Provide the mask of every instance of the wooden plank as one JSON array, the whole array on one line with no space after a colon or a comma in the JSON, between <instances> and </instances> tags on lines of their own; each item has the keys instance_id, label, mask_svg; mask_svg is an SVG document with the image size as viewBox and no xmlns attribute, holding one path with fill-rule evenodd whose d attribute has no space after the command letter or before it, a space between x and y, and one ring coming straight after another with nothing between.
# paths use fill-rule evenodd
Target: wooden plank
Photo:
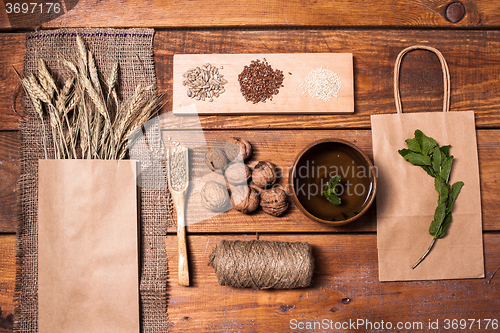
<instances>
[{"instance_id":1,"label":"wooden plank","mask_svg":"<svg viewBox=\"0 0 500 333\"><path fill-rule=\"evenodd\" d=\"M5 332L12 332L14 306L15 278L16 273L15 258L15 245L16 239L15 235L0 234L0 303L0 333Z\"/></svg>"},{"instance_id":2,"label":"wooden plank","mask_svg":"<svg viewBox=\"0 0 500 333\"><path fill-rule=\"evenodd\" d=\"M500 178L500 168L498 168L498 164L496 156L500 147L500 142L496 139L497 135L500 135L500 131L496 130L492 131L476 131L477 137L480 179L481 203L483 230L492 230L496 228L492 226L498 224L498 217L490 214L490 212L500 208L500 197L494 193L500 189L496 188L496 187Z\"/></svg>"},{"instance_id":3,"label":"wooden plank","mask_svg":"<svg viewBox=\"0 0 500 333\"><path fill-rule=\"evenodd\" d=\"M299 131L237 131L229 130L224 132L218 131L203 131L207 142L223 141L233 136L246 138L253 144L254 154L248 164L254 165L258 160L269 160L280 166L283 176L279 182L286 186L286 168L292 165L293 160L303 146L318 139L333 137L344 139L355 143L372 158L371 139L371 132L367 130ZM311 221L301 214L295 206L291 204L284 217L276 218L268 215L260 210L253 214L245 216L236 211L232 210L201 222L187 226L189 232L301 232L376 231L375 204L360 220L348 225L334 228ZM477 134L483 220L483 230L500 230L500 222L497 218L500 214L499 181L500 175L498 150L500 149L500 130L478 130ZM0 218L0 232L15 232L16 210L17 195L15 191L15 181L17 181L19 170L18 158L16 156L20 142L20 138L16 132L0 132L0 162L3 162L0 169L0 179L7 179L9 186L0 188L0 210L2 214ZM168 130L164 135L169 137ZM175 232L173 227L168 231Z\"/></svg>"},{"instance_id":4,"label":"wooden plank","mask_svg":"<svg viewBox=\"0 0 500 333\"><path fill-rule=\"evenodd\" d=\"M5 131L0 131L0 209L0 232L16 232L17 204L17 183L20 172L19 156L20 136L18 131L7 132Z\"/></svg>"},{"instance_id":5,"label":"wooden plank","mask_svg":"<svg viewBox=\"0 0 500 333\"><path fill-rule=\"evenodd\" d=\"M173 78L173 113L180 115L212 115L259 114L263 115L278 114L345 114L354 113L353 61L352 54L348 53L267 53L265 54L186 54L174 55ZM264 102L253 103L252 101L246 101L241 92L241 83L239 76L246 66L257 60L268 63L274 71L281 71L284 83L278 88L278 92ZM213 98L194 99L195 95L188 97L188 90L183 75L192 69L203 67L207 63L216 67L219 74L223 76L227 83L223 87L225 93ZM338 87L336 91L328 92L325 83L315 82L311 79L311 83L322 89L324 94L329 99L319 99L308 91L305 84L309 74L319 68L330 73L332 77L326 81L331 89ZM334 78L339 79L338 83L333 82ZM199 68L201 75L203 80L203 73ZM260 86L257 82L252 86ZM209 78L207 73L207 86Z\"/></svg>"},{"instance_id":6,"label":"wooden plank","mask_svg":"<svg viewBox=\"0 0 500 333\"><path fill-rule=\"evenodd\" d=\"M249 215L245 215L233 209L219 214L213 213L205 209L200 203L200 191L206 181L212 179L204 161L205 149L197 153L199 143L195 143L190 147L194 147L191 161L193 168L190 194L187 205L187 231L193 232L267 232L272 230L276 232L302 232L339 231L372 231L376 229L375 220L375 206L371 207L367 214L354 223L347 225L333 228L328 225L315 222L305 217L292 202L289 196L289 207L285 214L279 217L275 217L267 214L261 209ZM290 196L292 191L288 184L288 175L295 157L307 144L320 139L332 137L340 138L354 142L364 151L371 155L371 133L366 131L209 131L204 131L204 139L211 144L218 142L223 142L234 136L244 138L252 144L252 156L246 163L253 168L260 161L270 161L277 166L278 182ZM182 140L183 131L164 131L163 136L165 143L170 136L172 142L182 142L185 146L188 140ZM189 140L194 140L192 132L185 132L190 136ZM203 140L203 136L197 140Z\"/></svg>"},{"instance_id":7,"label":"wooden plank","mask_svg":"<svg viewBox=\"0 0 500 333\"><path fill-rule=\"evenodd\" d=\"M13 34L0 33L0 45L2 45L2 50L0 53L0 130L13 130L18 129L18 123L20 118L16 113L22 114L24 110L21 105L20 98L21 86L13 68L14 67L18 72L22 73L24 61L24 56L26 51L24 34L17 33ZM2 3L0 7L4 4Z\"/></svg>"},{"instance_id":8,"label":"wooden plank","mask_svg":"<svg viewBox=\"0 0 500 333\"><path fill-rule=\"evenodd\" d=\"M146 26L158 28L173 27L200 27L213 26L220 27L263 26L267 27L286 26L336 26L347 27L351 26L402 27L441 27L482 28L499 26L498 4L494 0L472 1L461 1L465 16L446 14L449 2L426 0L416 2L384 0L368 4L361 0L319 0L312 2L296 0L287 1L281 0L247 2L242 0L204 1L200 0L184 1L160 1L148 2L128 0L97 1L87 0L72 1L66 0L60 8L54 8L49 12L49 6L44 6L41 14L39 7L33 14L30 6L28 14L7 14L8 7L1 6L0 29L21 28L33 28L40 25L45 28L64 27L119 27Z\"/></svg>"},{"instance_id":9,"label":"wooden plank","mask_svg":"<svg viewBox=\"0 0 500 333\"><path fill-rule=\"evenodd\" d=\"M258 115L241 117L235 116L204 116L199 118L204 129L273 128L357 128L370 128L370 114L395 112L393 92L393 66L398 53L408 45L419 44L435 46L444 54L450 67L451 79L451 110L474 110L476 114L476 123L479 128L500 128L500 84L498 80L500 73L500 31L436 30L382 30L378 31L368 30L257 30L157 31L154 41L154 54L159 88L167 92L167 104L165 110L172 110L172 77L173 55L181 53L266 53L313 52L353 53L354 61L355 112L351 115L279 115L263 117ZM401 84L404 112L427 111L437 111L442 109L442 75L437 58L428 51L415 51L405 56L402 63ZM11 96L17 85L17 80L11 68L13 64L20 71L25 50L23 34L0 34L0 43L7 43L0 54L0 66L3 70L0 82L0 130L18 129L17 118L11 110ZM181 125L185 126L183 119L181 123L172 121L169 128L177 128Z\"/></svg>"},{"instance_id":10,"label":"wooden plank","mask_svg":"<svg viewBox=\"0 0 500 333\"><path fill-rule=\"evenodd\" d=\"M264 117L258 115L242 117L232 116L204 116L199 118L203 127L215 129L264 128L370 128L370 114L396 112L393 91L393 75L394 63L399 52L407 46L418 44L434 46L442 52L449 65L451 80L451 110L474 110L476 114L476 125L481 128L500 127L500 118L497 111L500 104L500 85L497 78L500 74L500 31L380 30L375 33L371 30L284 30L267 31L235 31L229 30L172 32L168 31L156 33L154 43L157 78L160 86L169 90L172 83L171 71L173 55L180 53L226 53L349 52L354 54L355 113L351 115L280 115ZM437 57L428 51L414 51L404 57L401 69L401 90L404 112L442 111L443 88L442 73ZM169 127L176 128L183 125L172 121ZM170 99L165 109L172 110Z\"/></svg>"},{"instance_id":11,"label":"wooden plank","mask_svg":"<svg viewBox=\"0 0 500 333\"><path fill-rule=\"evenodd\" d=\"M438 321L442 331L445 319L498 319L500 275L491 278L500 261L500 233L484 234L485 279L402 282L378 282L376 234L358 235L261 235L259 239L286 241L306 241L312 245L315 259L315 268L312 286L304 289L259 291L248 289L238 289L219 285L212 267L207 266L208 257L213 247L221 240L252 240L253 236L228 236L224 235L188 236L190 259L191 287L182 287L177 285L176 237L166 237L166 248L169 261L169 298L168 313L172 332L197 331L281 332L290 331L295 324L326 320L338 323L361 320L380 323L421 322L423 326L408 327L404 330L390 329L386 331L428 331L430 322ZM327 326L313 331L347 331ZM360 326L356 331L377 331L368 327Z\"/></svg>"},{"instance_id":12,"label":"wooden plank","mask_svg":"<svg viewBox=\"0 0 500 333\"><path fill-rule=\"evenodd\" d=\"M247 139L253 146L253 154L248 164L253 167L259 160L268 160L276 164L280 169L279 173L281 177L279 183L288 191L288 173L295 158L302 148L308 144L317 140L327 138L339 138L350 141L358 146L372 158L371 132L363 130L330 131L233 131L204 131L205 141L210 142L222 142L232 137L241 137ZM273 217L266 214L260 209L253 214L245 215L232 209L224 213L188 225L188 232L293 232L376 231L376 217L375 204L370 208L365 216L354 222L345 226L333 227L312 221L305 217L290 201L289 208L283 217ZM483 230L498 230L500 226L497 218L500 207L500 202L497 194L499 189L497 180L500 175L500 171L497 166L500 135L500 130L479 130L477 134L482 200ZM178 135L173 131L164 131L164 138L171 137L173 141ZM196 202L197 197L193 197L192 202ZM174 233L175 229L171 227L170 231Z\"/></svg>"},{"instance_id":13,"label":"wooden plank","mask_svg":"<svg viewBox=\"0 0 500 333\"><path fill-rule=\"evenodd\" d=\"M260 239L287 241L306 241L312 244L316 263L312 287L287 291L257 291L219 286L212 267L207 267L208 256L213 246L222 239L251 240L254 236L188 236L192 277L192 287L177 286L176 255L176 237L168 235L166 245L170 264L169 281L169 300L168 311L172 332L183 331L235 330L242 331L289 331L290 319L320 321L324 318L338 322L360 319L374 321L421 321L425 322L439 320L442 326L444 319L472 318L477 319L497 318L500 276L492 276L500 261L500 234L488 233L484 235L485 267L486 279L378 283L376 235L341 235L261 236ZM0 238L0 277L0 307L2 311L0 318L1 328L6 332L12 332L13 297L15 284L15 235L2 234Z\"/></svg>"}]
</instances>

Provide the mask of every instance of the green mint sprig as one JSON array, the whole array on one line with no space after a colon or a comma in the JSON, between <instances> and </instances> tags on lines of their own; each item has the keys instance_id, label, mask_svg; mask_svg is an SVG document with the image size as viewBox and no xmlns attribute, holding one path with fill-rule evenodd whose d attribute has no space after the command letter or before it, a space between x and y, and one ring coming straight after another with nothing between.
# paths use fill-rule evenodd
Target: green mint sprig
<instances>
[{"instance_id":1,"label":"green mint sprig","mask_svg":"<svg viewBox=\"0 0 500 333\"><path fill-rule=\"evenodd\" d=\"M338 189L334 187L340 182L341 178L338 174L337 176L332 177L329 181L325 186L323 191L323 195L327 198L328 201L335 205L340 205L341 203L341 199L338 195Z\"/></svg>"},{"instance_id":2,"label":"green mint sprig","mask_svg":"<svg viewBox=\"0 0 500 333\"><path fill-rule=\"evenodd\" d=\"M411 267L414 269L423 261L430 251L435 243L436 239L444 237L452 219L452 209L458 195L464 183L459 181L450 186L449 181L454 156L449 153L451 145L440 147L434 139L426 136L423 132L417 129L414 133L415 137L406 140L408 149L402 149L397 152L406 160L414 165L422 167L430 176L434 177L434 182L435 188L439 195L437 207L435 211L434 218L429 228L429 233L434 237L431 243L424 255Z\"/></svg>"}]
</instances>

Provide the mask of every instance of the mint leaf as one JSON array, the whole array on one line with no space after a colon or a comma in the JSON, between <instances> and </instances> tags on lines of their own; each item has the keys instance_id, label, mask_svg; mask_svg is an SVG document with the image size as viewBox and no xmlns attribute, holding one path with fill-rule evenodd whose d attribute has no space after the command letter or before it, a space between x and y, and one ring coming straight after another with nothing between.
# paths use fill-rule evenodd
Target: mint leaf
<instances>
[{"instance_id":1,"label":"mint leaf","mask_svg":"<svg viewBox=\"0 0 500 333\"><path fill-rule=\"evenodd\" d=\"M421 152L425 155L429 155L430 153L437 145L436 141L432 138L428 137L421 131L417 129L414 133L415 137L418 141L419 143L421 148Z\"/></svg>"},{"instance_id":2,"label":"mint leaf","mask_svg":"<svg viewBox=\"0 0 500 333\"><path fill-rule=\"evenodd\" d=\"M451 214L447 214L443 222L436 233L437 234L433 237L436 238L441 238L445 236L447 229L448 228L450 224L452 219L452 215Z\"/></svg>"},{"instance_id":3,"label":"mint leaf","mask_svg":"<svg viewBox=\"0 0 500 333\"><path fill-rule=\"evenodd\" d=\"M411 150L405 148L403 149L398 150L398 153L403 157L412 152L411 151Z\"/></svg>"},{"instance_id":4,"label":"mint leaf","mask_svg":"<svg viewBox=\"0 0 500 333\"><path fill-rule=\"evenodd\" d=\"M431 159L429 156L423 155L419 153L409 152L411 153L406 154L404 157L406 160L414 165L418 165L423 166L421 165L426 165L430 166L431 164Z\"/></svg>"},{"instance_id":5,"label":"mint leaf","mask_svg":"<svg viewBox=\"0 0 500 333\"><path fill-rule=\"evenodd\" d=\"M434 171L432 167L427 165L421 165L421 166L427 173L433 177L435 176L435 175ZM409 154L413 153L411 150L407 149L401 149L397 152L403 157L404 157Z\"/></svg>"},{"instance_id":6,"label":"mint leaf","mask_svg":"<svg viewBox=\"0 0 500 333\"><path fill-rule=\"evenodd\" d=\"M340 182L341 178L338 174L337 176L332 177L326 185L325 187L325 191L327 189L333 189L334 186Z\"/></svg>"},{"instance_id":7,"label":"mint leaf","mask_svg":"<svg viewBox=\"0 0 500 333\"><path fill-rule=\"evenodd\" d=\"M444 159L441 164L441 171L439 174L440 177L447 183L449 182L449 178L451 170L451 168L454 156L449 156Z\"/></svg>"},{"instance_id":8,"label":"mint leaf","mask_svg":"<svg viewBox=\"0 0 500 333\"><path fill-rule=\"evenodd\" d=\"M341 178L338 174L337 176L332 177L329 181L325 186L323 191L323 195L327 198L326 199L335 205L340 205L341 203L341 198L336 195L338 192L334 185L336 185L340 182Z\"/></svg>"},{"instance_id":9,"label":"mint leaf","mask_svg":"<svg viewBox=\"0 0 500 333\"><path fill-rule=\"evenodd\" d=\"M418 141L420 145L422 145L423 139L424 135L425 136L421 130L417 129L414 132L414 136L417 141Z\"/></svg>"},{"instance_id":10,"label":"mint leaf","mask_svg":"<svg viewBox=\"0 0 500 333\"><path fill-rule=\"evenodd\" d=\"M445 204L448 199L449 192L449 188L448 186L440 176L435 177L435 188L439 195L438 204Z\"/></svg>"},{"instance_id":11,"label":"mint leaf","mask_svg":"<svg viewBox=\"0 0 500 333\"><path fill-rule=\"evenodd\" d=\"M327 199L329 201L333 204L336 205L340 205L341 203L341 198L334 194L328 193L324 195Z\"/></svg>"},{"instance_id":12,"label":"mint leaf","mask_svg":"<svg viewBox=\"0 0 500 333\"><path fill-rule=\"evenodd\" d=\"M435 177L435 173L433 168L431 166L425 165L420 166L427 172L430 176Z\"/></svg>"},{"instance_id":13,"label":"mint leaf","mask_svg":"<svg viewBox=\"0 0 500 333\"><path fill-rule=\"evenodd\" d=\"M447 213L451 213L451 211L455 202L456 199L462 188L464 184L462 181L458 181L451 186L451 190L450 192L447 210Z\"/></svg>"},{"instance_id":14,"label":"mint leaf","mask_svg":"<svg viewBox=\"0 0 500 333\"><path fill-rule=\"evenodd\" d=\"M431 224L429 229L429 233L433 236L436 237L437 234L445 218L446 214L446 204L444 203L440 203L435 210L434 219Z\"/></svg>"},{"instance_id":15,"label":"mint leaf","mask_svg":"<svg viewBox=\"0 0 500 333\"><path fill-rule=\"evenodd\" d=\"M412 268L416 268L431 250L436 239L444 237L452 219L451 211L458 195L464 183L460 181L455 183L450 187L449 182L453 157L450 153L450 145L440 147L434 139L426 136L423 132L417 129L414 133L416 137L405 140L409 149L404 149L398 150L398 153L406 160L414 165L420 166L430 175L434 178L434 183L435 189L438 193L438 204L434 214L434 218L429 227L429 233L433 236L433 240L428 249Z\"/></svg>"},{"instance_id":16,"label":"mint leaf","mask_svg":"<svg viewBox=\"0 0 500 333\"><path fill-rule=\"evenodd\" d=\"M412 139L407 139L406 142L409 150L410 150L417 153L422 153L422 150L420 144L416 138Z\"/></svg>"},{"instance_id":17,"label":"mint leaf","mask_svg":"<svg viewBox=\"0 0 500 333\"><path fill-rule=\"evenodd\" d=\"M433 171L434 169L435 174L439 174L441 171L442 153L440 149L436 146L433 150L432 157L431 156Z\"/></svg>"},{"instance_id":18,"label":"mint leaf","mask_svg":"<svg viewBox=\"0 0 500 333\"><path fill-rule=\"evenodd\" d=\"M441 152L447 157L449 157L450 156L449 151L451 146L449 145L445 146L440 147Z\"/></svg>"}]
</instances>

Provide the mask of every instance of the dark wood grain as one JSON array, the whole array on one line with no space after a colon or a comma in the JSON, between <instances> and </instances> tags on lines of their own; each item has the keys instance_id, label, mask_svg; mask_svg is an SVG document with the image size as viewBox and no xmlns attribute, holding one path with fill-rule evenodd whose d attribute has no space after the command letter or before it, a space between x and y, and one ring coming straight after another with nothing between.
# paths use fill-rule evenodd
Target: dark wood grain
<instances>
[{"instance_id":1,"label":"dark wood grain","mask_svg":"<svg viewBox=\"0 0 500 333\"><path fill-rule=\"evenodd\" d=\"M15 235L0 234L0 333L7 332L12 332L14 305L15 275L16 275L15 258L15 243L16 239Z\"/></svg>"},{"instance_id":2,"label":"dark wood grain","mask_svg":"<svg viewBox=\"0 0 500 333\"><path fill-rule=\"evenodd\" d=\"M6 132L8 131L0 131L0 217L0 232L16 232L17 204L17 182L19 178L19 156L20 136L18 131Z\"/></svg>"},{"instance_id":3,"label":"dark wood grain","mask_svg":"<svg viewBox=\"0 0 500 333\"><path fill-rule=\"evenodd\" d=\"M212 267L207 267L208 257L213 246L223 239L251 240L256 236L236 236L188 236L191 274L191 287L181 287L177 285L176 255L177 245L175 236L167 236L166 247L170 266L168 285L170 332L239 331L244 332L267 331L289 331L291 318L301 321L320 321L324 319L340 322L361 319L377 322L419 321L428 326L428 321L439 320L442 326L444 319L465 318L484 319L498 318L498 307L500 275L492 275L500 262L500 234L488 233L484 235L485 279L423 281L417 282L378 282L376 234L358 235L341 234L327 235L261 235L259 239L286 241L306 241L312 245L316 264L312 287L286 291L258 291L220 286ZM6 319L14 308L13 295L15 275L15 262L14 253L15 235L0 235L0 305L2 309L1 318ZM4 332L11 332L11 328L5 327Z\"/></svg>"},{"instance_id":4,"label":"dark wood grain","mask_svg":"<svg viewBox=\"0 0 500 333\"><path fill-rule=\"evenodd\" d=\"M321 26L357 27L361 26L392 27L458 27L463 28L496 27L500 25L497 3L493 0L464 0L465 16L454 24L445 14L449 2L433 0L410 1L396 0L377 1L377 5L361 0L328 0L306 1L294 0L290 1L278 0L267 1L259 0L250 2L242 0L231 0L153 1L116 0L102 1L80 0L76 6L70 10L70 4L76 1L65 1L67 11L63 9L59 14L47 14L47 7L42 14L27 14L7 15L5 8L1 4L0 29L21 28L33 28L38 25L45 28L64 27L118 27L145 26L158 28L173 27L204 27L208 26L229 27L242 27L264 26L268 27Z\"/></svg>"},{"instance_id":5,"label":"dark wood grain","mask_svg":"<svg viewBox=\"0 0 500 333\"><path fill-rule=\"evenodd\" d=\"M155 63L159 87L167 92L167 104L164 111L172 110L172 75L173 55L181 53L259 53L282 52L352 52L354 57L355 97L355 113L351 115L281 115L264 117L260 116L200 116L201 125L206 129L274 128L370 128L370 114L395 112L393 92L393 66L398 53L407 46L417 44L431 45L438 48L446 58L451 71L451 110L475 110L477 128L500 128L500 115L497 111L500 107L500 31L438 30L320 30L280 29L276 30L258 30L160 31L155 34L154 45ZM442 81L439 63L434 55L426 51L414 51L405 57L402 64L401 84L404 112L439 111L442 107ZM0 88L0 130L18 129L18 118L12 110L11 99L18 83L11 65L21 70L25 50L23 34L0 34L0 43L6 44L0 56ZM186 124L170 122L169 126L174 129ZM22 110L18 102L15 108Z\"/></svg>"},{"instance_id":6,"label":"dark wood grain","mask_svg":"<svg viewBox=\"0 0 500 333\"><path fill-rule=\"evenodd\" d=\"M380 283L378 279L375 206L361 219L347 226L334 228L310 221L292 205L282 218L274 218L261 211L248 216L232 210L188 227L188 246L192 287L177 286L177 243L174 229L170 228L166 238L170 272L168 282L170 332L215 331L291 331L291 318L303 323L326 320L341 323L360 319L374 322L422 322L423 328L413 326L413 331L426 331L429 323L438 320L442 332L445 319L498 319L500 271L493 275L500 264L500 167L500 26L500 8L496 0L462 0L466 14L454 24L445 17L447 2L435 0L409 1L379 1L376 5L360 0L281 1L277 0L254 2L236 1L154 1L114 0L102 1L80 0L74 9L56 18L41 17L28 20L21 15L7 17L3 1L0 6L0 119L0 332L12 332L12 316L14 309L15 267L16 182L19 176L19 117L14 111L23 112L16 92L19 83L11 66L22 71L25 48L25 35L14 31L31 30L36 24L45 28L72 27L131 27L146 26L156 28L153 51L159 88L168 94L164 115L172 108L172 75L173 55L183 53L275 53L298 52L351 52L354 57L355 113L351 115L302 115L170 117L161 123L165 133L195 128L199 122L208 141L222 141L232 136L246 137L254 146L255 152L250 163L269 159L286 171L302 146L320 138L335 137L352 141L372 157L370 115L395 112L393 92L393 67L397 54L407 46L421 44L437 47L447 59L451 75L451 111L475 110L480 172L486 279ZM317 266L311 288L286 291L260 291L235 289L218 285L213 268L206 265L211 248L222 239L254 239L257 232L261 239L311 242ZM442 104L442 78L439 63L434 55L425 51L415 51L405 57L402 64L401 90L405 112L440 111ZM357 331L375 331L363 327Z\"/></svg>"},{"instance_id":7,"label":"dark wood grain","mask_svg":"<svg viewBox=\"0 0 500 333\"><path fill-rule=\"evenodd\" d=\"M233 136L245 138L252 143L254 153L248 163L253 166L260 160L270 160L279 167L283 176L279 182L286 188L288 180L288 171L299 151L308 144L320 139L329 138L338 138L350 141L358 146L372 158L372 150L371 131L365 130L326 130L280 131L274 130L262 131L238 131L227 130L223 131L204 131L205 139L209 142L222 142ZM188 232L333 232L345 232L376 231L376 215L375 204L370 208L365 216L350 224L338 227L333 227L312 221L307 218L290 202L289 209L283 217L272 217L260 210L250 215L244 215L234 210L230 210L207 220L188 225ZM500 130L478 130L477 135L481 186L483 226L483 230L499 230L500 199L497 194L500 189L497 180L500 176L500 170L497 166L500 160L497 152L500 148ZM165 131L164 137L175 136L174 131ZM171 227L170 231L175 233L175 228Z\"/></svg>"},{"instance_id":8,"label":"dark wood grain","mask_svg":"<svg viewBox=\"0 0 500 333\"><path fill-rule=\"evenodd\" d=\"M21 74L23 69L24 56L26 51L24 34L13 33L0 33L0 43L2 50L0 53L0 130L14 130L18 128L19 117L16 113L23 114L23 109L20 103L20 93L21 89L18 78L15 74L14 68Z\"/></svg>"},{"instance_id":9,"label":"dark wood grain","mask_svg":"<svg viewBox=\"0 0 500 333\"><path fill-rule=\"evenodd\" d=\"M354 57L355 97L355 111L353 115L322 115L300 116L296 115L263 117L258 115L244 117L226 116L200 117L202 127L215 129L240 128L370 128L370 114L395 113L393 86L393 72L395 60L399 52L407 46L419 44L434 46L442 52L449 65L451 80L451 110L474 110L476 114L476 123L479 128L491 128L500 126L497 109L500 105L500 84L498 80L500 73L500 35L496 31L386 30L283 30L267 31L234 31L230 30L210 31L163 32L156 35L154 48L158 83L169 92L172 82L171 67L174 53L254 53L277 52L352 52ZM401 90L404 112L442 111L443 86L440 65L435 55L426 51L414 51L403 58L401 73ZM172 122L171 128L179 127L180 123ZM172 105L169 99L166 109L170 110Z\"/></svg>"},{"instance_id":10,"label":"dark wood grain","mask_svg":"<svg viewBox=\"0 0 500 333\"><path fill-rule=\"evenodd\" d=\"M259 239L286 241L306 241L312 245L315 259L315 269L312 287L285 291L259 291L247 289L236 289L218 284L213 268L207 266L208 257L212 249L221 239L232 240L252 240L255 236L188 236L190 260L191 288L177 286L176 238L172 236L166 240L169 263L169 301L168 312L172 332L215 331L264 332L283 332L291 330L290 322L293 318L302 321L321 321L325 319L340 322L361 319L377 322L423 322L423 329L413 328L417 332L427 331L429 322L439 320L442 332L444 319L473 318L477 319L498 318L498 307L500 276L496 275L487 283L500 262L500 234L484 234L485 279L402 282L378 282L376 235L297 235L293 236L261 235ZM377 331L363 328L354 331L363 332ZM410 332L406 330L385 330L392 332ZM314 331L335 331L344 332L349 330L318 330Z\"/></svg>"},{"instance_id":11,"label":"dark wood grain","mask_svg":"<svg viewBox=\"0 0 500 333\"><path fill-rule=\"evenodd\" d=\"M261 160L270 160L280 167L284 176L280 181L285 187L287 182L286 176L287 170L302 147L318 139L335 137L351 141L372 157L371 134L370 130L324 130L280 131L276 130L258 131L204 131L205 139L210 142L223 141L233 136L247 138L254 146L254 155L248 163L252 165ZM290 208L283 217L277 218L268 215L260 210L254 214L247 216L233 210L216 216L208 220L187 226L189 232L323 232L340 231L345 232L376 231L376 216L375 205L370 209L367 214L359 220L349 225L334 228L311 221L301 214L295 206L290 203ZM500 230L500 198L498 194L500 190L500 167L500 157L498 153L500 146L500 130L477 130L477 136L481 186L483 221L483 230ZM2 214L0 218L0 232L15 232L16 206L16 183L19 172L18 150L20 137L17 132L0 132L0 178L4 180L0 192L0 210ZM167 137L169 131L164 131ZM171 232L176 232L172 227Z\"/></svg>"}]
</instances>

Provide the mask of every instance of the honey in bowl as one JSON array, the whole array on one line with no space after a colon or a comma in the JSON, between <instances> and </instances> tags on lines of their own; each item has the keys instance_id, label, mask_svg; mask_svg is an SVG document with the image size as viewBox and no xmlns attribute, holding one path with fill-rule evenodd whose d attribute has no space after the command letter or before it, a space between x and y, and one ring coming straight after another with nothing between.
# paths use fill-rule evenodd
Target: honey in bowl
<instances>
[{"instance_id":1,"label":"honey in bowl","mask_svg":"<svg viewBox=\"0 0 500 333\"><path fill-rule=\"evenodd\" d=\"M376 184L374 167L367 156L349 142L341 140L319 142L305 149L299 156L293 168L293 184L294 194L301 210L308 216L321 222L329 222L335 224L342 224L347 223L362 215L371 204L375 193ZM340 206L330 202L322 192L331 178L340 175L341 181L334 187L341 200Z\"/></svg>"}]
</instances>

